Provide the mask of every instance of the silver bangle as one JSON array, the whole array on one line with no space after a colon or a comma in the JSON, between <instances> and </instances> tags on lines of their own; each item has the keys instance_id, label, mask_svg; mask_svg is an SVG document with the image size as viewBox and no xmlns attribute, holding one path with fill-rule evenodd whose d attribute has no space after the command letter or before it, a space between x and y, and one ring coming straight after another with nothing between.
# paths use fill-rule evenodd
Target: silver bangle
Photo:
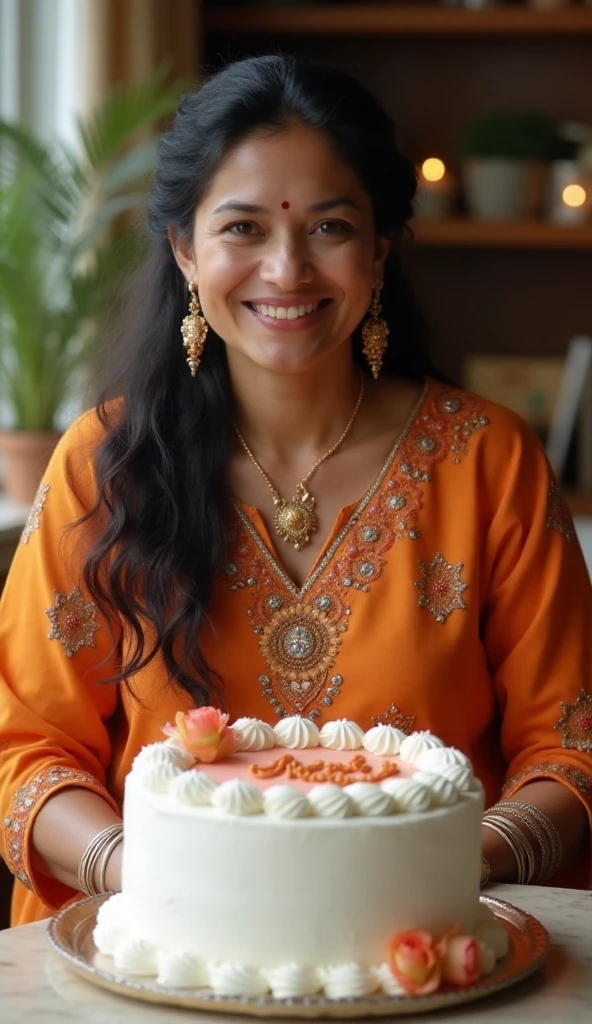
<instances>
[{"instance_id":1,"label":"silver bangle","mask_svg":"<svg viewBox=\"0 0 592 1024\"><path fill-rule=\"evenodd\" d=\"M123 828L113 835L108 841L105 846L101 862L98 871L98 888L101 893L109 890L106 884L106 874L109 861L111 856L115 849L123 841Z\"/></svg>"},{"instance_id":2,"label":"silver bangle","mask_svg":"<svg viewBox=\"0 0 592 1024\"><path fill-rule=\"evenodd\" d=\"M563 856L563 846L557 829L549 817L539 807L516 800L508 800L503 802L507 810L516 807L525 814L534 818L542 827L549 843L549 862L546 879L541 878L541 882L553 878L559 869Z\"/></svg>"},{"instance_id":3,"label":"silver bangle","mask_svg":"<svg viewBox=\"0 0 592 1024\"><path fill-rule=\"evenodd\" d=\"M536 872L536 862L535 851L532 844L519 826L510 818L503 815L495 814L490 811L486 816L488 820L494 821L511 835L514 841L522 852L523 856L522 860L523 862L520 884L531 884Z\"/></svg>"},{"instance_id":4,"label":"silver bangle","mask_svg":"<svg viewBox=\"0 0 592 1024\"><path fill-rule=\"evenodd\" d=\"M100 858L114 837L123 837L123 826L120 822L102 830L90 841L83 854L79 865L78 880L79 889L87 895L92 896L100 895L105 890L98 887L95 881L96 869Z\"/></svg>"},{"instance_id":5,"label":"silver bangle","mask_svg":"<svg viewBox=\"0 0 592 1024\"><path fill-rule=\"evenodd\" d=\"M546 881L556 873L562 857L562 848L558 833L550 821L546 819L552 831L542 825L538 809L531 805L511 800L501 802L491 808L491 812L510 814L523 823L534 836L540 849L541 861L539 872L534 880L535 884L540 884Z\"/></svg>"},{"instance_id":6,"label":"silver bangle","mask_svg":"<svg viewBox=\"0 0 592 1024\"><path fill-rule=\"evenodd\" d=\"M536 870L536 863L533 848L519 827L512 820L500 815L488 813L483 818L483 825L498 833L507 842L515 856L517 867L517 884L529 884L532 880Z\"/></svg>"}]
</instances>

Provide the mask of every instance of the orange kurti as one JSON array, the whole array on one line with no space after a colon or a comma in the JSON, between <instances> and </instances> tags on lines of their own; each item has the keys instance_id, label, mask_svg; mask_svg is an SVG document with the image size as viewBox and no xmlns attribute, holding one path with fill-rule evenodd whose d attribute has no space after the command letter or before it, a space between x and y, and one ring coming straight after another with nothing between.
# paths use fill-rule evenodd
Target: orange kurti
<instances>
[{"instance_id":1,"label":"orange kurti","mask_svg":"<svg viewBox=\"0 0 592 1024\"><path fill-rule=\"evenodd\" d=\"M285 714L311 715L319 725L331 718L351 718L366 729L378 722L392 723L407 731L429 729L470 756L491 803L535 778L553 778L573 790L592 816L592 588L570 515L537 439L519 418L498 406L431 381L382 472L359 503L343 508L303 590L294 586L281 568L274 545L256 509L236 505L226 564L214 588L210 627L201 639L209 664L222 680L231 718L252 715L272 723ZM63 437L48 468L11 569L0 607L0 809L4 823L1 853L17 876L12 921L19 924L46 916L76 894L33 866L29 836L35 815L47 797L63 786L90 787L121 808L124 780L134 757L144 744L162 739L161 726L191 705L187 694L166 686L166 674L158 658L132 680L138 703L124 687L97 685L109 671L110 633L82 588L81 567L88 536L66 528L92 506L96 490L92 456L103 429L94 411L80 418ZM586 884L585 875L572 874L573 884Z\"/></svg>"}]
</instances>

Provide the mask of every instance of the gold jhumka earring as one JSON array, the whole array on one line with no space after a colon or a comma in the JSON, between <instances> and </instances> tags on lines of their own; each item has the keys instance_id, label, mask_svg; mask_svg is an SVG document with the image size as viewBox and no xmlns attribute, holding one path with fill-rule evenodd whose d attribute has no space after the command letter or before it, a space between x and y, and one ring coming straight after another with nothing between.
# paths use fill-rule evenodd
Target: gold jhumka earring
<instances>
[{"instance_id":1,"label":"gold jhumka earring","mask_svg":"<svg viewBox=\"0 0 592 1024\"><path fill-rule=\"evenodd\" d=\"M200 363L209 326L202 313L198 297L193 282L189 282L188 288L191 295L188 314L182 321L181 330L183 341L183 345L187 352L187 361L192 377L195 376Z\"/></svg>"},{"instance_id":2,"label":"gold jhumka earring","mask_svg":"<svg viewBox=\"0 0 592 1024\"><path fill-rule=\"evenodd\" d=\"M389 332L389 328L385 320L379 316L381 311L380 296L383 285L383 281L376 281L373 296L369 311L369 318L362 325L363 351L371 370L374 379L378 379L379 373L382 366L383 358L387 345L387 339Z\"/></svg>"}]
</instances>

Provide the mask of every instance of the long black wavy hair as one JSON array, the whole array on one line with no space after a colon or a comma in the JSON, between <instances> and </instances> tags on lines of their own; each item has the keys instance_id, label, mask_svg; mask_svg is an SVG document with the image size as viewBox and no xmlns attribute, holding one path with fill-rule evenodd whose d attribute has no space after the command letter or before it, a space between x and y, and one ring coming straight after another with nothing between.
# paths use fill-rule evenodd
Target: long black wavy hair
<instances>
[{"instance_id":1,"label":"long black wavy hair","mask_svg":"<svg viewBox=\"0 0 592 1024\"><path fill-rule=\"evenodd\" d=\"M311 61L275 55L244 60L228 66L182 100L171 127L159 140L157 165L148 211L148 225L156 243L149 259L136 276L129 303L130 315L123 318L108 364L96 411L107 431L96 453L97 502L87 517L101 524L83 570L86 588L109 622L119 622L129 639L122 651L120 671L105 682L124 681L134 693L133 677L160 653L170 682L188 692L196 705L225 705L222 684L208 665L198 642L207 621L214 580L225 557L230 498L227 480L232 444L232 395L224 343L211 329L196 378L188 373L179 327L188 307L188 289L168 243L167 228L191 236L195 211L230 147L260 128L276 131L298 122L324 133L355 172L372 200L376 231L395 240L385 271L382 306L391 334L383 371L416 381L431 373L426 326L400 268L396 244L412 215L416 181L413 164L398 151L392 120L368 91L345 71ZM364 367L359 327L353 338L354 357ZM148 630L155 642L146 644Z\"/></svg>"}]
</instances>

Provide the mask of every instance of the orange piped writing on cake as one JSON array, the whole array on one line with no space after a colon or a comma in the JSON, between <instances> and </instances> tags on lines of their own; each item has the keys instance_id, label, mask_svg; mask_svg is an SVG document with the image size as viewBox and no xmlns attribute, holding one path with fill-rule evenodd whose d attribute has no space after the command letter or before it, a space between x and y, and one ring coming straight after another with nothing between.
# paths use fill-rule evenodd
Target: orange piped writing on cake
<instances>
[{"instance_id":1,"label":"orange piped writing on cake","mask_svg":"<svg viewBox=\"0 0 592 1024\"><path fill-rule=\"evenodd\" d=\"M374 771L363 755L357 754L346 763L336 762L327 762L323 758L305 765L290 754L284 754L268 765L253 764L248 769L258 779L269 779L284 776L293 781L297 780L309 783L330 783L341 786L361 781L376 783L398 774L398 767L394 762L385 760L378 771Z\"/></svg>"}]
</instances>

